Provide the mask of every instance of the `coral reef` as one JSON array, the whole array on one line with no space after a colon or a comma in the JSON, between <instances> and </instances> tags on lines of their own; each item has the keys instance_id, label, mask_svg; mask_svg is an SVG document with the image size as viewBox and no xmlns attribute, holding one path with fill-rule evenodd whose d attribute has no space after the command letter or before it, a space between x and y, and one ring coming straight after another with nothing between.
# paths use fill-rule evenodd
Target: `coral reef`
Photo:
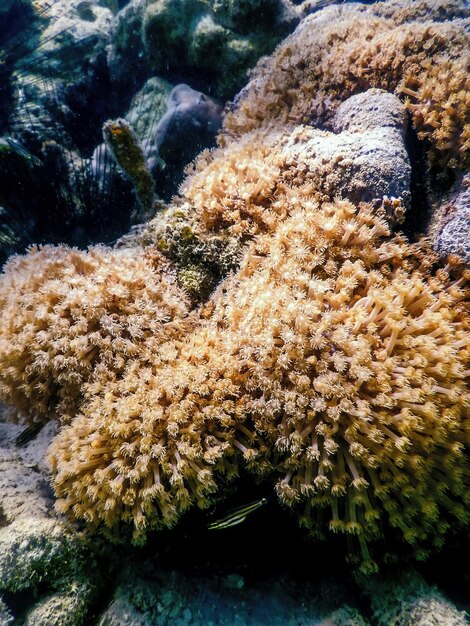
<instances>
[{"instance_id":1,"label":"coral reef","mask_svg":"<svg viewBox=\"0 0 470 626\"><path fill-rule=\"evenodd\" d=\"M413 74L418 101L426 72L440 64L448 74L459 65L468 37L464 20L436 22L442 2L333 7L307 18L270 59L263 60L226 120L218 149L198 156L170 209L138 232L132 248L91 248L88 252L48 247L11 260L0 280L0 396L34 421L58 415L62 424L49 452L58 510L117 540L131 533L134 543L144 542L151 530L172 527L189 507L207 509L241 473L271 492L316 537L338 534L346 538L348 559L364 573L377 572L378 563L405 553L421 560L443 545L447 533L468 525L470 465L465 452L470 430L468 272L456 256L441 263L425 242L413 244L391 230L407 205L410 169L403 138L405 129L403 108L394 96L378 89L400 90ZM431 101L427 115L438 117L449 141L422 127L441 166L466 167L465 133L454 130L465 121L466 95L460 80L449 81L446 93L458 89L449 107ZM148 5L147 24L169 19L168 36L178 36L169 5L162 0ZM198 16L199 5L174 5ZM330 130L301 125L323 121ZM160 122L162 133L176 112ZM407 103L418 128L417 110Z\"/></svg>"},{"instance_id":2,"label":"coral reef","mask_svg":"<svg viewBox=\"0 0 470 626\"><path fill-rule=\"evenodd\" d=\"M22 582L23 592L0 590L0 623L51 626L99 624L103 626L152 626L157 622L163 625L219 626L281 624L302 624L306 626L365 626L369 623L365 616L373 613L374 623L389 624L391 615L406 618L423 615L433 622L428 609L434 605L438 617L446 615L460 625L462 614L442 592L430 587L416 574L391 577L384 571L376 582L350 579L331 560L329 551L318 545L302 544L303 559L299 560L297 551L285 546L292 558L290 567L279 565L286 538L274 553L271 542L285 526L269 531L274 520L270 513L268 526L261 520L262 538L254 531L251 542L244 527L240 529L241 545L231 536L230 543L238 546L227 551L227 537L220 537L220 542L212 545L209 536L194 528L191 519L186 529L177 529L143 551L128 551L119 545L106 552L96 536L87 541L70 526L61 523L50 509L53 499L47 488L47 472L44 453L56 430L54 422L48 423L35 440L20 450L13 445L21 426L3 422L0 414L0 490L7 519L1 515L0 588L4 581ZM34 555L35 572L27 563L28 555ZM322 568L311 568L311 562L323 562ZM196 558L197 546L203 556L202 562ZM19 577L11 577L13 570L18 571ZM16 530L16 524L21 521L21 530ZM57 532L53 531L52 521L57 525ZM293 568L300 576L292 577ZM230 562L220 569L228 557ZM90 553L90 544L96 547Z\"/></svg>"},{"instance_id":3,"label":"coral reef","mask_svg":"<svg viewBox=\"0 0 470 626\"><path fill-rule=\"evenodd\" d=\"M470 165L470 56L464 54L461 59L452 60L446 57L422 62L422 71L417 75L413 72L407 72L399 91L408 96L406 103L407 108L411 113L419 137L431 142L435 150L432 154L433 159L438 158L445 165L467 170Z\"/></svg>"},{"instance_id":4,"label":"coral reef","mask_svg":"<svg viewBox=\"0 0 470 626\"><path fill-rule=\"evenodd\" d=\"M267 230L274 221L285 216L282 204L277 205L273 216L271 199L283 194L286 187L306 182L310 185L312 199L320 201L332 200L339 195L357 202L371 202L383 211L390 223L401 222L410 197L410 166L403 139L406 124L404 109L396 97L383 91L372 89L343 103L333 119L336 134L306 126L299 127L290 134L277 129L267 133L249 133L237 142L210 152L204 151L187 170L187 177L180 189L180 196L168 213L169 217L152 221L139 234L142 243L155 241L162 252L178 264L194 261L185 254L190 243L199 251L200 259L209 269L226 259L219 255L220 262L200 241L209 235L223 237L228 247L240 247L249 238ZM227 266L218 274L223 277L233 264ZM372 109L376 110L370 120L366 113Z\"/></svg>"},{"instance_id":5,"label":"coral reef","mask_svg":"<svg viewBox=\"0 0 470 626\"><path fill-rule=\"evenodd\" d=\"M226 141L261 126L276 124L291 127L301 123L328 122L341 101L373 86L389 91L404 92L412 99L407 104L414 124L422 137L430 142L432 158L440 164L463 168L468 165L468 142L469 114L467 56L470 40L466 27L469 17L464 1L448 7L446 2L430 0L405 4L381 2L368 6L357 4L329 7L304 19L293 34L282 43L270 59L261 59L248 85L236 100L233 110L225 119Z\"/></svg>"}]
</instances>

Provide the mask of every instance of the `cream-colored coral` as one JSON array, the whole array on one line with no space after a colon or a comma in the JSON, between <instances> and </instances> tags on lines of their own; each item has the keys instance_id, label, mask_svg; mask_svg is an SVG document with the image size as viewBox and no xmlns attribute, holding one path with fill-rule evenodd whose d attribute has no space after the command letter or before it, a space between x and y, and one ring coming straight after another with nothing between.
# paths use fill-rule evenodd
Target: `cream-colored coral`
<instances>
[{"instance_id":1,"label":"cream-colored coral","mask_svg":"<svg viewBox=\"0 0 470 626\"><path fill-rule=\"evenodd\" d=\"M152 352L154 346L182 332L188 310L188 301L183 292L177 287L165 260L149 247L145 253L125 249L117 251L97 246L85 252L63 246L47 246L40 248L32 248L26 256L15 256L9 260L0 279L0 395L3 401L13 405L31 419L47 419L58 413L63 421L73 418L82 400L82 385L94 377L105 381L109 374L123 372L129 358Z\"/></svg>"},{"instance_id":2,"label":"cream-colored coral","mask_svg":"<svg viewBox=\"0 0 470 626\"><path fill-rule=\"evenodd\" d=\"M357 538L364 571L376 568L367 547L391 527L422 556L428 543L440 544L453 518L455 524L468 522L467 506L469 469L462 447L468 442L470 394L468 390L470 346L469 323L465 307L464 277L452 279L453 266L433 272L434 256L423 248L408 245L401 236L392 237L386 224L369 209L343 201L318 205L310 199L308 186L291 189L274 201L283 205L286 218L255 238L238 273L224 282L204 310L209 317L184 341L165 344L156 354L151 368L143 368L137 360L128 367L126 377L85 403L82 416L61 432L51 451L59 509L113 529L121 519L134 525L136 539L141 539L147 528L171 525L190 504L207 505L223 475L233 478L242 459L248 470L274 485L280 501L297 511L301 523L318 533L328 530Z\"/></svg>"},{"instance_id":3,"label":"cream-colored coral","mask_svg":"<svg viewBox=\"0 0 470 626\"><path fill-rule=\"evenodd\" d=\"M281 217L273 212L272 199L284 189L281 173L286 159L279 154L279 143L282 138L283 132L255 133L245 135L237 144L213 151L204 151L187 170L187 177L180 190L183 202L191 208L196 220L204 230L222 232L226 229L231 236L246 238L266 230L267 222L273 224Z\"/></svg>"},{"instance_id":4,"label":"cream-colored coral","mask_svg":"<svg viewBox=\"0 0 470 626\"><path fill-rule=\"evenodd\" d=\"M422 63L423 68L420 74L407 74L399 90L407 96L406 106L411 113L420 138L431 140L437 151L433 156L445 164L454 167L459 166L466 170L470 165L470 51L466 56L454 61L446 57L441 57L433 62L430 60Z\"/></svg>"},{"instance_id":5,"label":"cream-colored coral","mask_svg":"<svg viewBox=\"0 0 470 626\"><path fill-rule=\"evenodd\" d=\"M408 548L421 559L433 545L440 547L450 527L468 524L470 465L464 453L470 433L468 274L454 258L443 268L424 243L411 246L402 235L392 235L386 222L372 206L331 198L327 201L299 151L282 148L309 133L302 127L288 137L285 129L311 119L312 97L333 109L341 99L372 84L394 89L407 71L424 72L427 52L437 65L439 49L457 61L468 38L460 23L403 23L413 11L397 1L387 14L383 5L330 8L317 19L315 33L306 20L299 35L281 46L263 77L260 70L228 121L219 149L198 158L171 209L173 218L183 212L178 237L194 240L186 260L198 263L197 243L214 237L238 242L245 253L239 270L222 280L214 294L189 317L186 299L174 283L174 271L151 246L145 251L91 249L89 253L49 248L12 261L0 283L0 304L7 312L0 336L1 394L20 409L49 415L53 406L66 422L49 451L58 510L116 537L127 527L138 543L153 529L172 526L190 506L207 507L242 467L271 491L316 535L343 533L351 544L347 550L363 571L372 572L382 551ZM142 237L164 247L169 239L155 222ZM202 280L199 274L186 277L199 291ZM318 111L319 118L329 119L325 108ZM428 4L419 2L419 18Z\"/></svg>"},{"instance_id":6,"label":"cream-colored coral","mask_svg":"<svg viewBox=\"0 0 470 626\"><path fill-rule=\"evenodd\" d=\"M434 92L431 109L440 113L432 116L432 125L422 123L426 107L410 107L412 118L422 137L429 139L435 158L462 169L468 161L468 133L464 126L468 123L468 91L462 86L466 79L462 75L470 44L470 36L467 31L470 15L463 1L444 9L442 0L423 2L379 2L370 6L358 5L334 6L306 18L292 35L283 42L270 59L262 59L253 73L251 81L225 119L221 141L225 142L257 128L274 125L291 128L299 123L324 123L330 120L339 103L354 94L375 87L400 93L402 80L417 81L424 91L435 82L439 73L461 77L459 86L443 87ZM446 140L450 129L452 141Z\"/></svg>"}]
</instances>

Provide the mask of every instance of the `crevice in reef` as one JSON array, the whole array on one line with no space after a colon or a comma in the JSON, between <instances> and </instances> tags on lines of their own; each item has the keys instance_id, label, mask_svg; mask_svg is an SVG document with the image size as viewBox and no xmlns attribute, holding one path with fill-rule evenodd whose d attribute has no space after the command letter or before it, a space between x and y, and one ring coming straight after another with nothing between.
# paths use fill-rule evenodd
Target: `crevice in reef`
<instances>
[{"instance_id":1,"label":"crevice in reef","mask_svg":"<svg viewBox=\"0 0 470 626\"><path fill-rule=\"evenodd\" d=\"M424 233L431 217L431 204L429 200L429 177L426 152L427 147L425 142L419 140L416 131L409 120L405 137L405 145L409 156L411 167L410 187L411 197L410 205L406 213L405 221L399 227L410 240L414 240Z\"/></svg>"}]
</instances>

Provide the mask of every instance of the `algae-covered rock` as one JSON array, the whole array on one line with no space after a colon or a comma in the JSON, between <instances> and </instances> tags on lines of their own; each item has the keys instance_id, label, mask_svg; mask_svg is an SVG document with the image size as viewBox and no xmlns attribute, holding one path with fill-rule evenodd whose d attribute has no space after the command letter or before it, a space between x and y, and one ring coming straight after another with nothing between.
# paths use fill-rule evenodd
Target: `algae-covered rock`
<instances>
[{"instance_id":1,"label":"algae-covered rock","mask_svg":"<svg viewBox=\"0 0 470 626\"><path fill-rule=\"evenodd\" d=\"M52 519L34 517L23 518L0 530L0 590L14 593L26 589L35 588L40 583L45 581L53 587L58 588L67 583L68 579L76 574L86 564L85 552L83 543L78 536L67 533L63 525Z\"/></svg>"},{"instance_id":2,"label":"algae-covered rock","mask_svg":"<svg viewBox=\"0 0 470 626\"><path fill-rule=\"evenodd\" d=\"M88 611L90 598L93 594L92 587L77 582L70 585L69 591L49 595L37 603L31 611L29 611L24 622L24 626L82 626Z\"/></svg>"},{"instance_id":3,"label":"algae-covered rock","mask_svg":"<svg viewBox=\"0 0 470 626\"><path fill-rule=\"evenodd\" d=\"M119 12L113 21L111 42L107 52L107 60L112 80L122 86L124 92L129 91L134 91L136 86L142 83L148 75L150 69L146 58L145 49L142 37L142 23L144 13L149 0L130 0Z\"/></svg>"},{"instance_id":4,"label":"algae-covered rock","mask_svg":"<svg viewBox=\"0 0 470 626\"><path fill-rule=\"evenodd\" d=\"M144 147L148 150L156 131L159 122L166 112L167 108L168 99L173 88L172 84L160 77L155 76L148 79L142 87L134 96L125 117L132 126L140 140L144 143Z\"/></svg>"},{"instance_id":5,"label":"algae-covered rock","mask_svg":"<svg viewBox=\"0 0 470 626\"><path fill-rule=\"evenodd\" d=\"M319 622L318 622L317 626L369 626L369 623L357 609L346 605L334 611Z\"/></svg>"},{"instance_id":6,"label":"algae-covered rock","mask_svg":"<svg viewBox=\"0 0 470 626\"><path fill-rule=\"evenodd\" d=\"M77 626L83 624L83 618L98 587L97 566L92 546L83 535L67 525L54 514L52 493L49 484L49 468L45 457L47 448L56 430L56 426L51 423L45 426L37 436L22 447L16 447L15 442L24 429L19 425L4 423L4 408L0 413L0 593L7 593L9 598L18 598L26 591L32 605L37 602L31 609L24 601L13 600L15 604L30 610L24 624L28 626ZM0 597L0 626L8 625L13 618Z\"/></svg>"},{"instance_id":7,"label":"algae-covered rock","mask_svg":"<svg viewBox=\"0 0 470 626\"><path fill-rule=\"evenodd\" d=\"M103 52L110 41L111 26L113 14L111 9L99 2L83 2L83 0L57 0L43 13L46 23L46 27L41 33L35 54L29 59L25 61L24 65L33 69L39 73L43 72L48 78L52 76L60 76L69 81L73 75L77 76L82 71L86 61L90 62ZM42 66L38 63L39 59L48 61Z\"/></svg>"},{"instance_id":8,"label":"algae-covered rock","mask_svg":"<svg viewBox=\"0 0 470 626\"><path fill-rule=\"evenodd\" d=\"M155 245L160 252L171 260L176 266L179 285L188 293L194 302L204 300L222 278L238 267L244 252L244 240L227 234L209 233L194 218L193 208L190 203L177 203L162 211L147 224L139 226L118 241L117 247L142 246Z\"/></svg>"}]
</instances>

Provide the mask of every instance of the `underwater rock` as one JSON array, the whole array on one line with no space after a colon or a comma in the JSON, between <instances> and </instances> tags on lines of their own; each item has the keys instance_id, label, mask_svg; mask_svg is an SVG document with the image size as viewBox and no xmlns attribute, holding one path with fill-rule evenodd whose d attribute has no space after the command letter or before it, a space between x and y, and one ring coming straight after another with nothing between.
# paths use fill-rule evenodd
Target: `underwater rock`
<instances>
[{"instance_id":1,"label":"underwater rock","mask_svg":"<svg viewBox=\"0 0 470 626\"><path fill-rule=\"evenodd\" d=\"M85 583L78 582L70 585L68 592L63 592L52 594L40 600L27 614L23 626L82 626L86 623L85 618L88 612L91 599L93 596L93 589Z\"/></svg>"},{"instance_id":2,"label":"underwater rock","mask_svg":"<svg viewBox=\"0 0 470 626\"><path fill-rule=\"evenodd\" d=\"M206 95L193 89L184 83L174 87L169 96L167 104L167 110L158 122L152 142L147 149L149 166L157 181L157 188L160 194L169 198L175 193L182 178L184 166L193 160L204 148L214 147L216 135L222 124L222 107L220 103Z\"/></svg>"},{"instance_id":3,"label":"underwater rock","mask_svg":"<svg viewBox=\"0 0 470 626\"><path fill-rule=\"evenodd\" d=\"M319 622L316 626L369 626L369 622L364 618L358 610L349 606L345 606L333 612Z\"/></svg>"},{"instance_id":4,"label":"underwater rock","mask_svg":"<svg viewBox=\"0 0 470 626\"><path fill-rule=\"evenodd\" d=\"M134 95L130 104L129 109L125 115L125 119L130 123L143 145L147 153L151 148L157 127L161 119L167 111L168 105L168 100L174 86L167 81L159 77L155 76L148 79L139 91Z\"/></svg>"},{"instance_id":5,"label":"underwater rock","mask_svg":"<svg viewBox=\"0 0 470 626\"><path fill-rule=\"evenodd\" d=\"M227 585L225 580L231 577L220 573L195 575L191 577L186 574L173 570L169 571L153 567L148 562L143 569L129 568L124 572L110 604L99 620L99 626L152 626L156 624L160 626L265 626L269 623L273 626L367 626L368 622L362 617L358 608L348 607L345 600L349 600L347 589L334 583L313 584L308 581L294 581L286 577L261 581L250 579L249 584L241 587Z\"/></svg>"},{"instance_id":6,"label":"underwater rock","mask_svg":"<svg viewBox=\"0 0 470 626\"><path fill-rule=\"evenodd\" d=\"M466 175L456 183L446 199L437 210L434 216L432 224L430 228L430 233L435 249L444 257L449 254L455 254L464 259L466 263L470 265L470 176Z\"/></svg>"},{"instance_id":7,"label":"underwater rock","mask_svg":"<svg viewBox=\"0 0 470 626\"><path fill-rule=\"evenodd\" d=\"M131 0L118 12L113 21L111 42L107 52L107 62L113 83L119 86L119 91L125 96L134 93L136 88L141 85L151 71L146 55L145 48L142 37L142 23L145 10L149 0Z\"/></svg>"},{"instance_id":8,"label":"underwater rock","mask_svg":"<svg viewBox=\"0 0 470 626\"><path fill-rule=\"evenodd\" d=\"M10 32L0 53L8 60L2 68L1 82L8 79L11 101L0 124L4 126L5 136L13 137L28 151L34 155L34 167L14 169L12 161L0 163L0 179L9 181L3 188L8 199L1 203L3 207L0 231L0 261L11 252L23 251L30 243L68 242L72 245L85 246L92 242L113 240L129 228L131 211L125 189L105 172L97 178L90 173L85 157L90 155L97 138L101 135L101 124L113 111L106 68L103 64L111 30L112 11L110 2L72 1L35 3L34 16L27 28L17 34ZM17 229L17 221L24 226L11 246L9 231ZM111 110L104 114L103 107Z\"/></svg>"},{"instance_id":9,"label":"underwater rock","mask_svg":"<svg viewBox=\"0 0 470 626\"><path fill-rule=\"evenodd\" d=\"M51 514L53 507L53 501L45 459L45 452L56 430L54 423L46 426L36 439L23 449L14 449L14 440L21 430L21 427L0 422L0 492L2 496L0 512L2 521L0 529L0 591L16 592L25 589L33 588L45 579L53 585L66 578L74 568L72 562L67 560L74 554L79 555L81 548L81 541L77 535L66 530L63 524Z\"/></svg>"},{"instance_id":10,"label":"underwater rock","mask_svg":"<svg viewBox=\"0 0 470 626\"><path fill-rule=\"evenodd\" d=\"M24 449L14 448L14 441L22 429L16 425L0 422L0 492L2 496L0 507L2 521L0 533L4 533L6 527L20 519L48 518L48 512L53 508L53 496L49 485L45 452L57 430L56 424L51 423Z\"/></svg>"},{"instance_id":11,"label":"underwater rock","mask_svg":"<svg viewBox=\"0 0 470 626\"><path fill-rule=\"evenodd\" d=\"M38 516L20 517L14 522L0 529L0 591L7 591L13 593L27 589L35 589L40 583L45 582L54 587L61 586L67 583L70 578L74 578L80 560L84 559L83 542L76 536L66 531L65 526L56 519ZM22 480L17 480L20 485Z\"/></svg>"},{"instance_id":12,"label":"underwater rock","mask_svg":"<svg viewBox=\"0 0 470 626\"><path fill-rule=\"evenodd\" d=\"M27 139L27 145L39 146L47 139L56 141L67 149L74 149L76 145L87 150L92 149L93 123L96 119L103 121L113 113L103 114L103 109L112 107L115 100L109 98L111 88L106 61L106 51L110 38L113 14L106 2L93 2L89 0L58 0L46 3L36 9L36 19L31 20L29 37L22 33L20 39L11 36L5 47L15 51L7 66L10 70L14 107L6 124L8 132L21 139ZM79 119L83 112L88 132L84 132L83 119Z\"/></svg>"},{"instance_id":13,"label":"underwater rock","mask_svg":"<svg viewBox=\"0 0 470 626\"><path fill-rule=\"evenodd\" d=\"M450 601L435 587L428 585L419 574L411 570L402 572L397 576L389 578L374 578L364 583L364 590L371 600L371 605L374 622L377 626L389 626L393 624L401 626L468 626L467 615L464 611L458 610L454 604Z\"/></svg>"},{"instance_id":14,"label":"underwater rock","mask_svg":"<svg viewBox=\"0 0 470 626\"><path fill-rule=\"evenodd\" d=\"M408 122L406 111L401 101L393 94L382 89L372 88L362 93L352 96L339 105L332 122L333 129L337 134L347 130L352 133L359 132L364 132L378 128L391 128L397 131L404 140Z\"/></svg>"},{"instance_id":15,"label":"underwater rock","mask_svg":"<svg viewBox=\"0 0 470 626\"><path fill-rule=\"evenodd\" d=\"M296 8L287 0L268 1L264 0L249 3L230 0L216 3L207 3L200 0L154 0L142 11L142 3L136 3L143 18L142 23L146 55L151 70L160 73L170 70L181 72L182 68L189 75L196 72L205 90L211 84L216 95L221 98L230 97L242 86L247 70L254 65L261 55L271 52L282 37L294 28L299 19ZM132 26L135 30L135 21Z\"/></svg>"},{"instance_id":16,"label":"underwater rock","mask_svg":"<svg viewBox=\"0 0 470 626\"><path fill-rule=\"evenodd\" d=\"M384 198L400 200L405 208L409 204L411 167L404 142L406 123L406 114L403 106L395 96L379 90L371 90L347 100L340 106L332 122L336 134L306 126L294 130L283 147L283 152L294 160L304 163L309 171L311 182L329 198L336 194L355 202L376 202L380 205ZM394 217L402 218L402 214Z\"/></svg>"},{"instance_id":17,"label":"underwater rock","mask_svg":"<svg viewBox=\"0 0 470 626\"><path fill-rule=\"evenodd\" d=\"M31 594L30 605L30 613L25 622L28 626L69 626L82 624L84 615L99 585L92 564L90 545L84 537L58 519L53 510L53 500L49 482L49 469L46 459L46 450L56 430L55 424L49 423L38 435L23 448L15 448L15 441L23 427L5 422L3 415L0 421L0 492L2 496L0 503L0 592L6 592L11 599L17 594L26 591ZM0 597L0 624L9 624L8 615ZM43 592L50 593L52 589L57 592L45 598L40 597Z\"/></svg>"},{"instance_id":18,"label":"underwater rock","mask_svg":"<svg viewBox=\"0 0 470 626\"><path fill-rule=\"evenodd\" d=\"M103 52L110 41L111 26L113 16L112 11L101 3L90 0L56 0L44 14L46 26L42 32L34 55L23 63L26 69L33 68L48 77L55 76L64 78L69 81L75 73L75 79L85 65L94 59ZM46 58L46 64L42 67L39 61Z\"/></svg>"}]
</instances>

